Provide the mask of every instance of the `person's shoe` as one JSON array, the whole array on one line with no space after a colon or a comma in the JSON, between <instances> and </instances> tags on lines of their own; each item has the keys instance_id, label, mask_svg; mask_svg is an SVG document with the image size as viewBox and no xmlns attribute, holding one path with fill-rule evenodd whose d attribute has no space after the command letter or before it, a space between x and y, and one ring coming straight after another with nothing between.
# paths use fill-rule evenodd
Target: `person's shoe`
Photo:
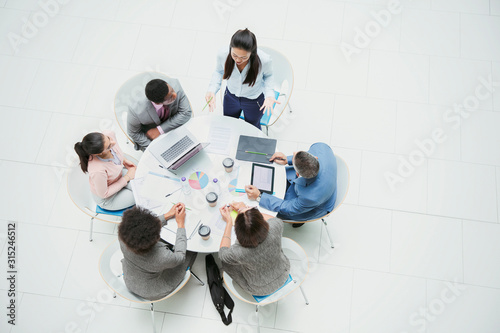
<instances>
[{"instance_id":1,"label":"person's shoe","mask_svg":"<svg viewBox=\"0 0 500 333\"><path fill-rule=\"evenodd\" d=\"M292 226L294 228L298 228L304 225L304 223L293 223Z\"/></svg>"}]
</instances>

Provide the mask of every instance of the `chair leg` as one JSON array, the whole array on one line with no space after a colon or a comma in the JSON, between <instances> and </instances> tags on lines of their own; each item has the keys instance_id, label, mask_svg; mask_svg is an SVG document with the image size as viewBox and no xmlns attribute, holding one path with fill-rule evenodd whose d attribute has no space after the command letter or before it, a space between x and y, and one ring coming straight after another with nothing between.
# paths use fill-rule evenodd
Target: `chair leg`
<instances>
[{"instance_id":1,"label":"chair leg","mask_svg":"<svg viewBox=\"0 0 500 333\"><path fill-rule=\"evenodd\" d=\"M203 286L205 285L203 281L195 274L191 271L193 270L190 270L190 274Z\"/></svg>"},{"instance_id":2,"label":"chair leg","mask_svg":"<svg viewBox=\"0 0 500 333\"><path fill-rule=\"evenodd\" d=\"M93 225L94 217L91 217L90 223L90 227L89 242L92 242L93 240Z\"/></svg>"},{"instance_id":3,"label":"chair leg","mask_svg":"<svg viewBox=\"0 0 500 333\"><path fill-rule=\"evenodd\" d=\"M156 333L156 330L154 316L154 303L151 303L151 307L150 310L151 308L152 321L153 329L153 333Z\"/></svg>"},{"instance_id":4,"label":"chair leg","mask_svg":"<svg viewBox=\"0 0 500 333\"><path fill-rule=\"evenodd\" d=\"M300 288L300 289L305 300L307 306L308 304L309 306L309 302L301 285Z\"/></svg>"},{"instance_id":5,"label":"chair leg","mask_svg":"<svg viewBox=\"0 0 500 333\"><path fill-rule=\"evenodd\" d=\"M257 327L257 332L260 333L259 315L258 309L259 311L259 305L256 305L256 311Z\"/></svg>"},{"instance_id":6,"label":"chair leg","mask_svg":"<svg viewBox=\"0 0 500 333\"><path fill-rule=\"evenodd\" d=\"M331 237L327 226L327 222L326 222L323 217L322 221L325 227L325 229L327 233L327 235L331 245L331 248L334 248L334 245Z\"/></svg>"}]
</instances>

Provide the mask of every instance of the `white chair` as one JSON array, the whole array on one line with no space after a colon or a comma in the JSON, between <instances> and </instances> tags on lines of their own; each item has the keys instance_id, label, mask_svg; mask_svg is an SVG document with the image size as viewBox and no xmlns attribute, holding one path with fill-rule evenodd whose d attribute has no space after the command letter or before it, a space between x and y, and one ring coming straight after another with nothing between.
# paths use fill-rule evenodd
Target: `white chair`
<instances>
[{"instance_id":1,"label":"white chair","mask_svg":"<svg viewBox=\"0 0 500 333\"><path fill-rule=\"evenodd\" d=\"M223 280L229 292L242 301L256 306L257 326L258 332L260 332L259 317L259 307L264 306L279 301L294 291L299 287L307 305L310 304L303 290L302 285L309 271L309 266L307 254L301 246L290 238L282 237L282 250L290 261L290 274L293 280L283 287L271 295L260 302L257 302L254 297L245 291L236 283L232 279L225 271L223 274Z\"/></svg>"},{"instance_id":2,"label":"white chair","mask_svg":"<svg viewBox=\"0 0 500 333\"><path fill-rule=\"evenodd\" d=\"M67 179L67 190L70 198L77 207L86 214L90 216L90 230L89 241L93 241L93 221L96 219L106 222L117 224L121 222L121 216L103 214L96 211L97 205L91 194L88 174L83 173L79 165L68 170ZM124 153L125 158L133 162L137 165L138 162L132 157Z\"/></svg>"},{"instance_id":3,"label":"white chair","mask_svg":"<svg viewBox=\"0 0 500 333\"><path fill-rule=\"evenodd\" d=\"M260 48L265 52L271 56L273 65L273 73L275 85L274 90L279 93L279 100L281 104L276 104L273 110L273 112L267 124L263 124L266 128L266 134L268 134L268 128L276 123L288 106L291 113L292 109L289 101L294 87L294 76L293 67L286 56L272 48L261 46Z\"/></svg>"},{"instance_id":4,"label":"white chair","mask_svg":"<svg viewBox=\"0 0 500 333\"><path fill-rule=\"evenodd\" d=\"M335 155L337 163L337 198L334 206L331 212L319 218L305 221L284 220L284 222L291 223L307 223L319 220L322 220L323 223L332 248L334 248L333 242L327 226L326 218L331 214L338 209L338 208L344 201L347 195L349 187L350 179L350 175L348 167L344 159L336 155Z\"/></svg>"},{"instance_id":5,"label":"white chair","mask_svg":"<svg viewBox=\"0 0 500 333\"><path fill-rule=\"evenodd\" d=\"M144 98L145 98L145 88L148 82L154 79L161 79L167 81L171 78L163 73L155 72L142 72L132 77L125 82L124 82L115 95L114 106L115 116L119 126L124 133L128 140L127 144L130 142L134 144L132 139L129 136L127 130L127 124L128 106L133 105ZM194 116L194 111L191 115Z\"/></svg>"},{"instance_id":6,"label":"white chair","mask_svg":"<svg viewBox=\"0 0 500 333\"><path fill-rule=\"evenodd\" d=\"M152 317L153 331L155 333L156 329L154 319L154 303L162 301L172 296L185 286L190 278L191 274L203 285L205 284L193 274L190 269L186 270L185 276L179 285L167 296L157 300L148 300L136 295L129 291L124 282L121 261L123 255L120 249L118 240L111 243L102 253L99 262L99 269L101 276L105 282L114 293L113 297L115 298L117 293L121 297L132 302L141 303L150 303L150 308Z\"/></svg>"}]
</instances>

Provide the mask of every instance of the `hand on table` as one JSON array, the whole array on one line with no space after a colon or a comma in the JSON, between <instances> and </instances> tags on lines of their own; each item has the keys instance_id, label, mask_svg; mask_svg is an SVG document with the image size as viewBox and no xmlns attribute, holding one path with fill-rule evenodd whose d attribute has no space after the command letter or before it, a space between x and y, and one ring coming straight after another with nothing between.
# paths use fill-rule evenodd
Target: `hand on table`
<instances>
[{"instance_id":1,"label":"hand on table","mask_svg":"<svg viewBox=\"0 0 500 333\"><path fill-rule=\"evenodd\" d=\"M272 114L272 111L274 103L280 104L282 104L275 99L276 98L270 97L266 97L263 104L260 108L261 112L264 109L263 113L271 112Z\"/></svg>"},{"instance_id":2,"label":"hand on table","mask_svg":"<svg viewBox=\"0 0 500 333\"><path fill-rule=\"evenodd\" d=\"M185 226L185 220L186 214L185 207L184 203L179 203L175 206L175 218L179 229L180 228L184 228Z\"/></svg>"},{"instance_id":3,"label":"hand on table","mask_svg":"<svg viewBox=\"0 0 500 333\"><path fill-rule=\"evenodd\" d=\"M124 167L128 169L128 168L135 167L137 166L132 162L126 159L124 159L123 162Z\"/></svg>"},{"instance_id":4,"label":"hand on table","mask_svg":"<svg viewBox=\"0 0 500 333\"><path fill-rule=\"evenodd\" d=\"M129 167L125 166L127 169L128 170L124 177L127 176L131 180L135 178L136 168L135 166Z\"/></svg>"},{"instance_id":5,"label":"hand on table","mask_svg":"<svg viewBox=\"0 0 500 333\"><path fill-rule=\"evenodd\" d=\"M245 206L247 205L242 202L234 202L233 200L233 202L229 204L232 209L236 211L239 211L241 209L247 207Z\"/></svg>"},{"instance_id":6,"label":"hand on table","mask_svg":"<svg viewBox=\"0 0 500 333\"><path fill-rule=\"evenodd\" d=\"M275 152L269 160L270 162L274 162L281 165L287 165L288 163L287 156L281 152Z\"/></svg>"},{"instance_id":7,"label":"hand on table","mask_svg":"<svg viewBox=\"0 0 500 333\"><path fill-rule=\"evenodd\" d=\"M212 112L214 111L216 107L215 98L215 94L212 92L207 92L205 98L206 102L210 102L208 103L209 109L209 111Z\"/></svg>"},{"instance_id":8,"label":"hand on table","mask_svg":"<svg viewBox=\"0 0 500 333\"><path fill-rule=\"evenodd\" d=\"M177 210L180 204L182 203L176 203L178 204L174 204L167 213L164 214L165 221L166 220L168 220L174 218Z\"/></svg>"},{"instance_id":9,"label":"hand on table","mask_svg":"<svg viewBox=\"0 0 500 333\"><path fill-rule=\"evenodd\" d=\"M153 140L160 136L160 134L159 130L155 127L150 129L146 132L146 136L151 140Z\"/></svg>"},{"instance_id":10,"label":"hand on table","mask_svg":"<svg viewBox=\"0 0 500 333\"><path fill-rule=\"evenodd\" d=\"M230 214L232 209L233 208L227 207L226 205L222 207L219 210L221 214L223 220L227 223L232 223L232 218Z\"/></svg>"},{"instance_id":11,"label":"hand on table","mask_svg":"<svg viewBox=\"0 0 500 333\"><path fill-rule=\"evenodd\" d=\"M246 193L249 199L252 200L256 200L258 196L259 196L261 192L258 189L258 188L253 185L246 185L245 188Z\"/></svg>"}]
</instances>

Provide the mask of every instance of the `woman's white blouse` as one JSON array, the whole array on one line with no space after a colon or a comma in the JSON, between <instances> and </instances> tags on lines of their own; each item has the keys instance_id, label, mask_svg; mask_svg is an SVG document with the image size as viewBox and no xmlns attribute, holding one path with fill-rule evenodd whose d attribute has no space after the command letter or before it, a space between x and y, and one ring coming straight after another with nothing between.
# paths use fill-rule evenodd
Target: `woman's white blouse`
<instances>
[{"instance_id":1,"label":"woman's white blouse","mask_svg":"<svg viewBox=\"0 0 500 333\"><path fill-rule=\"evenodd\" d=\"M227 81L227 87L230 92L238 97L244 97L250 99L255 99L262 93L264 93L265 97L274 97L274 84L273 75L272 60L270 56L258 48L257 53L261 61L261 68L259 72L255 83L252 87L247 84L243 84L249 69L250 61L240 73L235 63L231 76ZM227 47L222 49L218 52L216 68L212 76L208 91L216 94L220 89L221 84L224 71L224 65L228 54L229 48Z\"/></svg>"}]
</instances>

